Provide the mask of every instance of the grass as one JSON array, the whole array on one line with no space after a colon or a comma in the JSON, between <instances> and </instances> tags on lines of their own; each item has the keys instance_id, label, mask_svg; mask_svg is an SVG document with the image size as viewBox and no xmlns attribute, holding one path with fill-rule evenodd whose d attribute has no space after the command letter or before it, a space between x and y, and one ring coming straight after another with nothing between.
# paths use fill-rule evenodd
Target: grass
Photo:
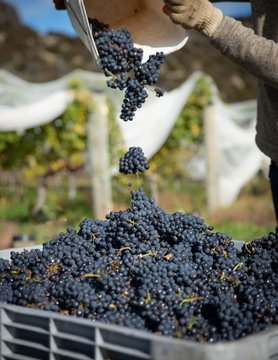
<instances>
[{"instance_id":1,"label":"grass","mask_svg":"<svg viewBox=\"0 0 278 360\"><path fill-rule=\"evenodd\" d=\"M8 243L11 236L11 230L13 234L30 234L34 235L37 243L45 242L51 239L60 232L65 230L68 225L77 228L79 223L83 218L92 216L90 208L90 190L85 188L80 188L74 201L68 201L66 189L60 186L51 186L47 195L47 200L43 212L39 213L35 218L30 215L36 196L36 187L33 185L28 185L24 190L19 193L9 191L9 186L3 184L0 188L0 241L3 243ZM11 229L7 234L6 226Z\"/></svg>"},{"instance_id":2,"label":"grass","mask_svg":"<svg viewBox=\"0 0 278 360\"><path fill-rule=\"evenodd\" d=\"M74 201L68 201L67 192L62 180L58 185L52 183L49 189L44 211L34 218L29 215L35 200L36 190L35 185L29 184L24 187L20 186L11 187L10 184L0 184L0 244L2 248L11 246L11 239L14 234L31 234L35 236L36 244L48 241L54 237L60 232L65 230L69 225L77 229L80 221L86 217L92 217L91 202L91 193L88 180L83 175L78 181L78 191ZM239 240L250 241L265 235L274 230L276 222L275 221L268 181L262 176L256 176L241 192L237 200L229 207L218 211L213 214L207 214L204 186L200 183L189 181L185 181L183 185L169 187L159 192L158 204L167 212L174 212L179 211L187 213L195 213L205 219L206 223L213 226L215 231L219 231L229 235L234 239ZM114 187L114 210L118 211L129 207L129 195L130 187L120 189L118 185Z\"/></svg>"}]
</instances>

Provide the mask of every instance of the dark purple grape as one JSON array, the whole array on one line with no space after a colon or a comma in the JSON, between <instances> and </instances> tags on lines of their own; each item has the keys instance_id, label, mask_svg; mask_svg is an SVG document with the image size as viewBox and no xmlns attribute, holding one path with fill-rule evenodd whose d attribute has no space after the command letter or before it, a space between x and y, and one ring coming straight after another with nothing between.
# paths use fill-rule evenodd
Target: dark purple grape
<instances>
[{"instance_id":1,"label":"dark purple grape","mask_svg":"<svg viewBox=\"0 0 278 360\"><path fill-rule=\"evenodd\" d=\"M158 80L161 65L164 63L165 55L161 52L151 55L145 63L142 62L143 56L143 50L135 47L131 35L127 29L123 28L114 30L110 30L108 26L95 19L88 19L92 26L95 42L99 53L101 65L104 73L109 79L107 82L108 87L125 91L125 95L121 109L120 118L126 121L130 121L134 118L136 110L142 106L148 96L146 86L154 85ZM155 88L156 95L160 98L164 93L163 89Z\"/></svg>"},{"instance_id":2,"label":"dark purple grape","mask_svg":"<svg viewBox=\"0 0 278 360\"><path fill-rule=\"evenodd\" d=\"M137 174L138 172L142 172L142 173L149 169L149 167L147 159L141 147L130 147L126 154L121 158L120 157L119 165L119 169L120 173L127 174Z\"/></svg>"}]
</instances>

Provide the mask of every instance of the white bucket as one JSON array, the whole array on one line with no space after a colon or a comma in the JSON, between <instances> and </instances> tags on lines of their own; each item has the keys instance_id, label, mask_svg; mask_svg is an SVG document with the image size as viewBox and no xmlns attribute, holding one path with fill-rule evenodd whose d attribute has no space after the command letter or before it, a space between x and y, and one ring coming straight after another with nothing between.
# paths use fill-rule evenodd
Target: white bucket
<instances>
[{"instance_id":1,"label":"white bucket","mask_svg":"<svg viewBox=\"0 0 278 360\"><path fill-rule=\"evenodd\" d=\"M163 0L67 0L68 4L74 6L78 5L85 6L86 16L90 18L95 18L108 25L112 29L116 29L124 27L131 33L135 46L143 49L144 53L144 61L151 55L159 51L163 51L166 55L178 50L185 45L188 39L187 31L180 26L174 24L162 10L164 4ZM75 27L81 38L80 31ZM72 17L69 12L71 19Z\"/></svg>"}]
</instances>

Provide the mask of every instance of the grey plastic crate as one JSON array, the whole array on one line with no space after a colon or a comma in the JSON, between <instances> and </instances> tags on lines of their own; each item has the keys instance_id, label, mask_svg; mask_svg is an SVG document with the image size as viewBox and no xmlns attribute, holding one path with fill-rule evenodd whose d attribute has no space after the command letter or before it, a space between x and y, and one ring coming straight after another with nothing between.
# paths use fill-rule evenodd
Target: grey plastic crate
<instances>
[{"instance_id":1,"label":"grey plastic crate","mask_svg":"<svg viewBox=\"0 0 278 360\"><path fill-rule=\"evenodd\" d=\"M278 327L273 327L273 329L259 334L249 336L241 340L214 344L202 344L189 341L178 340L118 326L105 324L84 319L80 319L69 316L11 305L0 304L1 329L0 334L0 352L2 360L86 360L94 359L101 360L205 360L278 360Z\"/></svg>"},{"instance_id":2,"label":"grey plastic crate","mask_svg":"<svg viewBox=\"0 0 278 360\"><path fill-rule=\"evenodd\" d=\"M186 360L278 360L278 326L273 326L270 330L257 334L249 336L241 340L214 344L202 344L191 341L179 340L152 334L146 332L69 316L12 305L0 304L0 360L91 360ZM5 252L5 257L9 258L9 252ZM236 246L241 246L242 242L238 242ZM1 258L4 253L0 252Z\"/></svg>"}]
</instances>

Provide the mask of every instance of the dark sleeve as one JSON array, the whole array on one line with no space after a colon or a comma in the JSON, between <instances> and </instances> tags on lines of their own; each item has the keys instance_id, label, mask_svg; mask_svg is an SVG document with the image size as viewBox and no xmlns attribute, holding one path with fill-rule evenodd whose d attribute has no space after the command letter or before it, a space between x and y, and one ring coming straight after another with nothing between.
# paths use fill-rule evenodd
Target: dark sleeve
<instances>
[{"instance_id":1,"label":"dark sleeve","mask_svg":"<svg viewBox=\"0 0 278 360\"><path fill-rule=\"evenodd\" d=\"M233 61L241 66L250 73L256 77L268 83L278 89L278 43L260 36L256 35L252 29L246 27L240 22L228 17L225 17L209 41L226 56Z\"/></svg>"}]
</instances>

